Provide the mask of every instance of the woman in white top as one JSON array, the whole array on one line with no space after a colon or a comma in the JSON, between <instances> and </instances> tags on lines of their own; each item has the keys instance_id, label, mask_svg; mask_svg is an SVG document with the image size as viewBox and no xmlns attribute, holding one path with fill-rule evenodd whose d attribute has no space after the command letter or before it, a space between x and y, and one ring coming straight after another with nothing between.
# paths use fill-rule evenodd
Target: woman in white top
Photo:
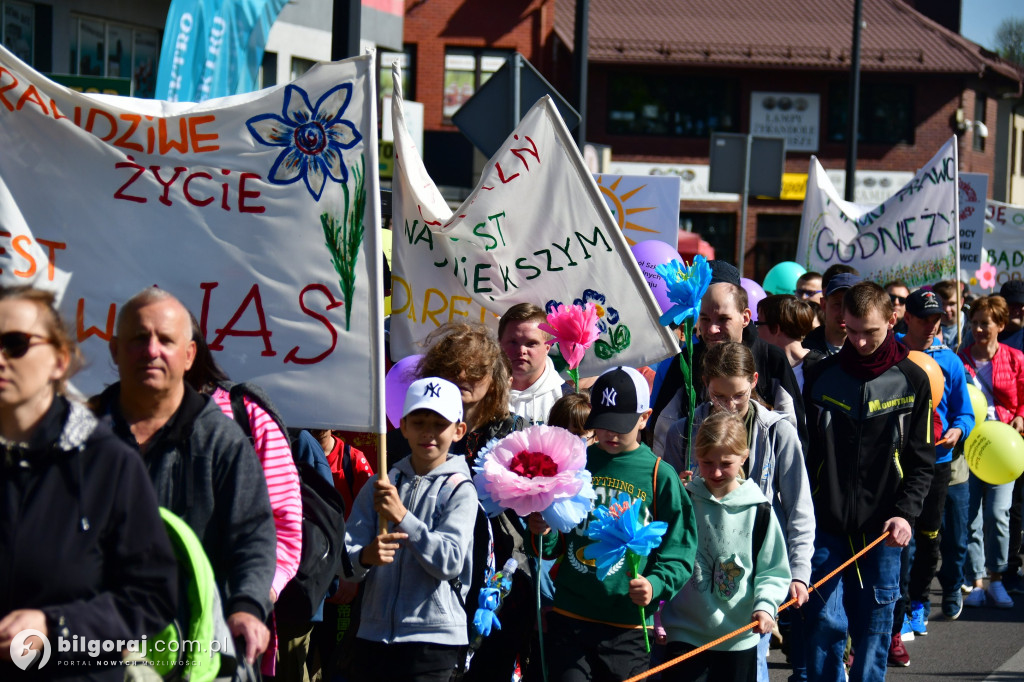
<instances>
[{"instance_id":1,"label":"woman in white top","mask_svg":"<svg viewBox=\"0 0 1024 682\"><path fill-rule=\"evenodd\" d=\"M802 346L803 339L814 327L815 313L810 304L791 295L773 295L767 297L758 303L758 319L756 323L758 335L764 341L778 347L784 351L796 377L799 387L803 391L805 369L823 356L816 351L812 351Z\"/></svg>"}]
</instances>

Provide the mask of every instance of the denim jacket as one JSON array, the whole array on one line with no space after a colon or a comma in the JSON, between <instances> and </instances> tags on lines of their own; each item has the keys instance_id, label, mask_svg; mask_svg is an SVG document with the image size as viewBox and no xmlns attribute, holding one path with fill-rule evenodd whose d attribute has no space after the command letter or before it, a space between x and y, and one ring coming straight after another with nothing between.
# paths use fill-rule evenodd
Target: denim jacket
<instances>
[{"instance_id":1,"label":"denim jacket","mask_svg":"<svg viewBox=\"0 0 1024 682\"><path fill-rule=\"evenodd\" d=\"M459 578L462 584L462 600L467 597L471 574L472 545L478 502L469 469L463 456L451 456L442 464L421 477L414 472L409 457L400 460L388 474L388 479L396 486L407 513L400 524L390 524L388 532L403 532L409 535L396 554L393 563L379 566L366 566L359 560L362 549L371 544L378 531L378 516L374 508L375 476L359 493L347 523L345 579L354 582L365 581L362 612L357 636L365 640L387 643L419 642L458 646L467 644L467 615L448 580ZM461 475L468 483L441 491L450 475Z\"/></svg>"}]
</instances>

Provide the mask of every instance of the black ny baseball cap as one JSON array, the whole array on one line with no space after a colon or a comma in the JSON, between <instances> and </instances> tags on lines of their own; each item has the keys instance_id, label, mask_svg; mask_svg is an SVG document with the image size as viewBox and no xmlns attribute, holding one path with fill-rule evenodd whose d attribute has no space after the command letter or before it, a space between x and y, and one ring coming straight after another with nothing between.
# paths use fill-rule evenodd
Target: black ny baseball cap
<instances>
[{"instance_id":1,"label":"black ny baseball cap","mask_svg":"<svg viewBox=\"0 0 1024 682\"><path fill-rule=\"evenodd\" d=\"M650 408L650 392L646 379L636 369L621 366L608 370L601 374L591 388L591 398L592 408L585 425L586 429L600 428L617 433L629 433L635 428L641 415Z\"/></svg>"}]
</instances>

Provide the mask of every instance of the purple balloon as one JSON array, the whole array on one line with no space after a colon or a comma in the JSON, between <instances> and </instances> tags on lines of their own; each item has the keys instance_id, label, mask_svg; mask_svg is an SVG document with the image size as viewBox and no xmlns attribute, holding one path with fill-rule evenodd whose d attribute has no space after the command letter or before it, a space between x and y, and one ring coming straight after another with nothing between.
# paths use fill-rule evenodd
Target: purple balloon
<instances>
[{"instance_id":1,"label":"purple balloon","mask_svg":"<svg viewBox=\"0 0 1024 682\"><path fill-rule=\"evenodd\" d=\"M656 271L657 266L676 260L681 260L681 256L676 249L662 241L650 240L637 243L630 248L662 312L667 312L673 305L668 298L667 286L661 276Z\"/></svg>"},{"instance_id":2,"label":"purple balloon","mask_svg":"<svg viewBox=\"0 0 1024 682\"><path fill-rule=\"evenodd\" d=\"M751 311L751 321L756 322L758 318L757 311L757 304L766 297L766 293L762 287L754 281L747 278L741 278L740 282L748 297L748 306Z\"/></svg>"},{"instance_id":3,"label":"purple balloon","mask_svg":"<svg viewBox=\"0 0 1024 682\"><path fill-rule=\"evenodd\" d=\"M391 367L385 378L385 411L390 422L397 428L401 419L406 395L409 387L416 379L416 367L424 355L417 354L401 359Z\"/></svg>"}]
</instances>

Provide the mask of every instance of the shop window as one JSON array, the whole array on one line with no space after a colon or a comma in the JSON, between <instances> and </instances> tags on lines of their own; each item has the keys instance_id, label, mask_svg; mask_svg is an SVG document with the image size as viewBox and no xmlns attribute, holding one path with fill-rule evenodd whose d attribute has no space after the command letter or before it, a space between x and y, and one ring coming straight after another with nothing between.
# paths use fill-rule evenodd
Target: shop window
<instances>
[{"instance_id":1,"label":"shop window","mask_svg":"<svg viewBox=\"0 0 1024 682\"><path fill-rule=\"evenodd\" d=\"M75 75L115 78L130 78L132 82L132 96L150 99L155 94L160 38L158 31L149 28L137 27L93 18L72 17L71 63L70 72Z\"/></svg>"},{"instance_id":2,"label":"shop window","mask_svg":"<svg viewBox=\"0 0 1024 682\"><path fill-rule=\"evenodd\" d=\"M698 213L682 212L680 216L680 228L697 234L714 248L716 258L734 263L736 255L736 215L732 213Z\"/></svg>"},{"instance_id":3,"label":"shop window","mask_svg":"<svg viewBox=\"0 0 1024 682\"><path fill-rule=\"evenodd\" d=\"M443 117L447 123L458 109L497 71L504 65L512 53L507 51L475 50L456 48L446 49L443 91Z\"/></svg>"},{"instance_id":4,"label":"shop window","mask_svg":"<svg viewBox=\"0 0 1024 682\"><path fill-rule=\"evenodd\" d=\"M403 52L383 51L379 53L379 71L378 78L380 98L390 97L393 91L392 68L393 63L397 61L400 67L402 76L402 90L404 98L409 101L415 101L415 62L414 58L415 50L415 45L405 45Z\"/></svg>"},{"instance_id":5,"label":"shop window","mask_svg":"<svg viewBox=\"0 0 1024 682\"><path fill-rule=\"evenodd\" d=\"M780 262L793 260L797 250L797 243L800 231L801 215L759 214L757 218L756 241L749 255L754 258L754 281L761 282L772 267Z\"/></svg>"},{"instance_id":6,"label":"shop window","mask_svg":"<svg viewBox=\"0 0 1024 682\"><path fill-rule=\"evenodd\" d=\"M982 123L986 120L987 108L987 97L976 93L974 108L974 120L975 124L972 128L971 132L972 136L972 146L973 150L983 152L985 151L985 138L979 132L978 124Z\"/></svg>"},{"instance_id":7,"label":"shop window","mask_svg":"<svg viewBox=\"0 0 1024 682\"><path fill-rule=\"evenodd\" d=\"M609 74L608 95L607 132L612 135L640 135L707 138L713 132L738 132L739 114L738 96L739 88L736 80L717 78L681 78L677 75L642 74L621 72Z\"/></svg>"},{"instance_id":8,"label":"shop window","mask_svg":"<svg viewBox=\"0 0 1024 682\"><path fill-rule=\"evenodd\" d=\"M858 124L858 143L895 145L914 143L914 85L908 84L861 82ZM845 82L836 82L829 87L828 116L828 139L833 142L846 143L848 134L848 120L849 85Z\"/></svg>"},{"instance_id":9,"label":"shop window","mask_svg":"<svg viewBox=\"0 0 1024 682\"><path fill-rule=\"evenodd\" d=\"M0 9L2 20L0 27L0 42L17 57L30 65L34 65L34 47L35 21L34 6L30 3L7 0L0 3Z\"/></svg>"}]
</instances>

